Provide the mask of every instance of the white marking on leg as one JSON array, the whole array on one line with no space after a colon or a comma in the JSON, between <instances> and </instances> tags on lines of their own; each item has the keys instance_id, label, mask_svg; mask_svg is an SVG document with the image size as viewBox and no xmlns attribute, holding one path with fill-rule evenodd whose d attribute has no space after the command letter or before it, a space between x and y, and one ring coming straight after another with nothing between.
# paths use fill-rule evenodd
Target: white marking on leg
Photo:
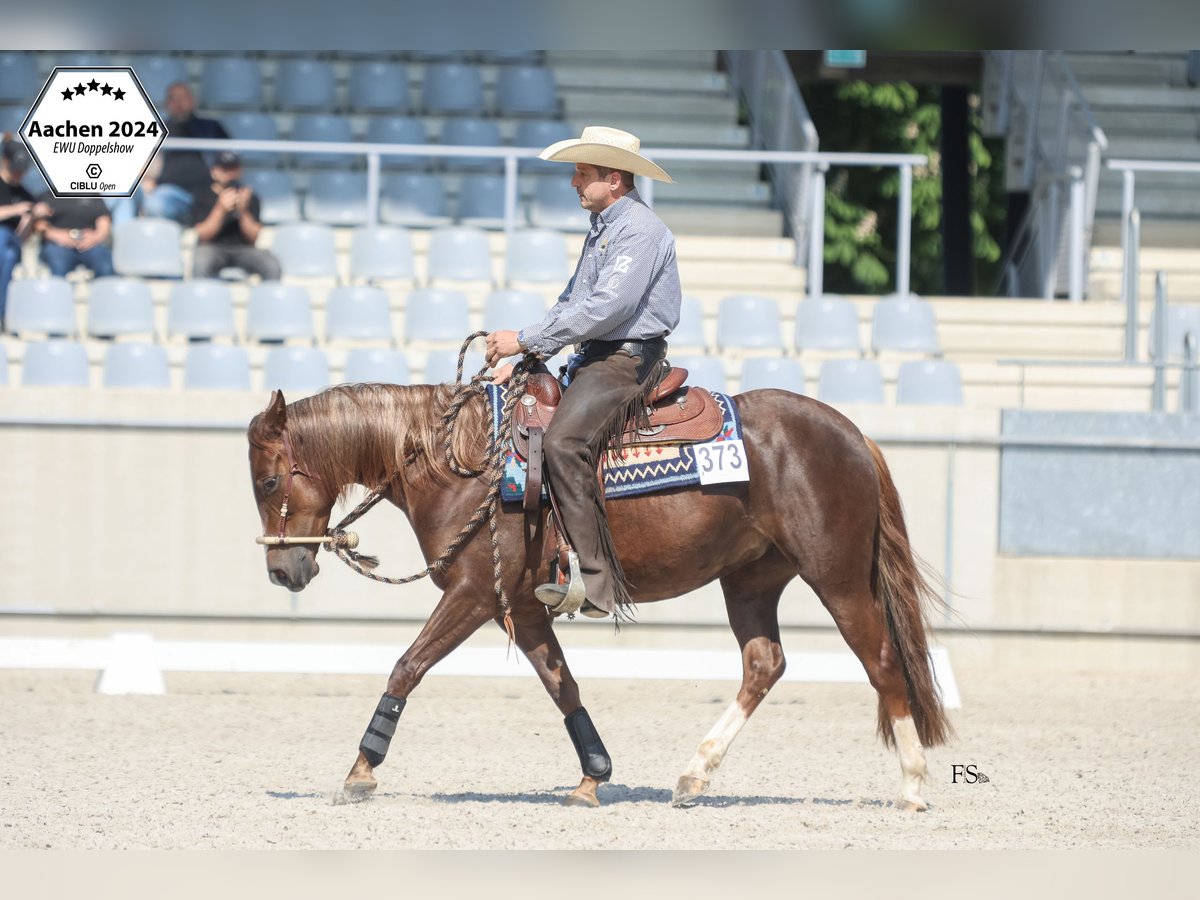
<instances>
[{"instance_id":1,"label":"white marking on leg","mask_svg":"<svg viewBox=\"0 0 1200 900\"><path fill-rule=\"evenodd\" d=\"M733 741L746 722L748 717L738 702L735 701L726 708L722 715L701 743L695 756L683 774L707 781L710 774L717 769Z\"/></svg>"},{"instance_id":2,"label":"white marking on leg","mask_svg":"<svg viewBox=\"0 0 1200 900\"><path fill-rule=\"evenodd\" d=\"M920 795L922 783L927 773L927 768L923 750L912 717L893 719L892 725L895 741L897 746L903 775L901 796L903 800L914 804L924 810L927 805Z\"/></svg>"}]
</instances>

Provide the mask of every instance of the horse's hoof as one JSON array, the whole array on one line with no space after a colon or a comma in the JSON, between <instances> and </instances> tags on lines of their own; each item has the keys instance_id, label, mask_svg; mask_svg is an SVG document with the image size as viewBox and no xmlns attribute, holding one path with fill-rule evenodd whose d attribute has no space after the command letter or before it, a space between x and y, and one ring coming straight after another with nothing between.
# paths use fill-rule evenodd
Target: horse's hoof
<instances>
[{"instance_id":1,"label":"horse's hoof","mask_svg":"<svg viewBox=\"0 0 1200 900\"><path fill-rule=\"evenodd\" d=\"M375 778L365 779L347 780L344 785L344 793L347 799L352 802L356 802L367 799L373 794L379 784Z\"/></svg>"},{"instance_id":2,"label":"horse's hoof","mask_svg":"<svg viewBox=\"0 0 1200 900\"><path fill-rule=\"evenodd\" d=\"M566 797L563 802L565 806L569 807L584 808L600 808L600 803L597 797L593 794L582 793L576 790Z\"/></svg>"},{"instance_id":3,"label":"horse's hoof","mask_svg":"<svg viewBox=\"0 0 1200 900\"><path fill-rule=\"evenodd\" d=\"M709 782L693 776L683 775L679 779L671 801L671 806L675 808L685 807L692 804L708 787Z\"/></svg>"},{"instance_id":4,"label":"horse's hoof","mask_svg":"<svg viewBox=\"0 0 1200 900\"><path fill-rule=\"evenodd\" d=\"M928 810L928 806L921 798L914 799L901 798L897 803L897 808L903 811L910 812L924 812Z\"/></svg>"}]
</instances>

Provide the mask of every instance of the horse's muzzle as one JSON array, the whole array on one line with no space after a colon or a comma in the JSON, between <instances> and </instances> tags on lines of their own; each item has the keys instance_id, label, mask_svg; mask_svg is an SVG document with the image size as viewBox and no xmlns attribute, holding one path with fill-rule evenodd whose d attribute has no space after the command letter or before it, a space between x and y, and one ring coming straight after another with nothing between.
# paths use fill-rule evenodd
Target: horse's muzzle
<instances>
[{"instance_id":1,"label":"horse's muzzle","mask_svg":"<svg viewBox=\"0 0 1200 900\"><path fill-rule=\"evenodd\" d=\"M304 589L319 572L319 566L315 558L315 551L304 545L268 551L267 560L270 581L276 585L286 587L289 591L298 592Z\"/></svg>"}]
</instances>

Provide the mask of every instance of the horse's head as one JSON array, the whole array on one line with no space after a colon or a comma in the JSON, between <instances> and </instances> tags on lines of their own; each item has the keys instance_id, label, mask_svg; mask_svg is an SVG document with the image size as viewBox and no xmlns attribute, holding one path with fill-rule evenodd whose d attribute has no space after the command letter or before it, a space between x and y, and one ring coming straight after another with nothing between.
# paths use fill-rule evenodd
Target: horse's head
<instances>
[{"instance_id":1,"label":"horse's head","mask_svg":"<svg viewBox=\"0 0 1200 900\"><path fill-rule=\"evenodd\" d=\"M286 404L282 392L275 391L267 408L253 419L248 430L250 473L266 541L266 559L270 580L295 592L302 590L320 572L315 556L320 543L293 543L279 538L318 537L325 534L336 492L305 469L296 456L299 446L296 436L288 433Z\"/></svg>"}]
</instances>

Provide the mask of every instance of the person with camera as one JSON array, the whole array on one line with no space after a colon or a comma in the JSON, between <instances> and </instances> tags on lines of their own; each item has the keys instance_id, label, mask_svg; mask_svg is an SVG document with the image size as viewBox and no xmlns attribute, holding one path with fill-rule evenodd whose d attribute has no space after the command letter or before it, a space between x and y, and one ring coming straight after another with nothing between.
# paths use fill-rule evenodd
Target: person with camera
<instances>
[{"instance_id":1,"label":"person with camera","mask_svg":"<svg viewBox=\"0 0 1200 900\"><path fill-rule=\"evenodd\" d=\"M112 228L111 215L105 202L99 198L57 198L48 190L37 201L45 214L37 217L33 228L41 237L40 259L55 277L64 277L78 267L82 266L92 271L96 277L112 276L114 272L112 251L109 244Z\"/></svg>"},{"instance_id":2,"label":"person with camera","mask_svg":"<svg viewBox=\"0 0 1200 900\"><path fill-rule=\"evenodd\" d=\"M273 254L255 246L263 225L260 220L260 201L251 189L240 182L242 171L240 157L231 151L222 151L217 157L211 170L212 181L211 189L197 196L193 210L197 242L193 260L193 278L215 278L223 268L236 267L250 274L257 274L265 281L279 280L281 273L280 263Z\"/></svg>"}]
</instances>

